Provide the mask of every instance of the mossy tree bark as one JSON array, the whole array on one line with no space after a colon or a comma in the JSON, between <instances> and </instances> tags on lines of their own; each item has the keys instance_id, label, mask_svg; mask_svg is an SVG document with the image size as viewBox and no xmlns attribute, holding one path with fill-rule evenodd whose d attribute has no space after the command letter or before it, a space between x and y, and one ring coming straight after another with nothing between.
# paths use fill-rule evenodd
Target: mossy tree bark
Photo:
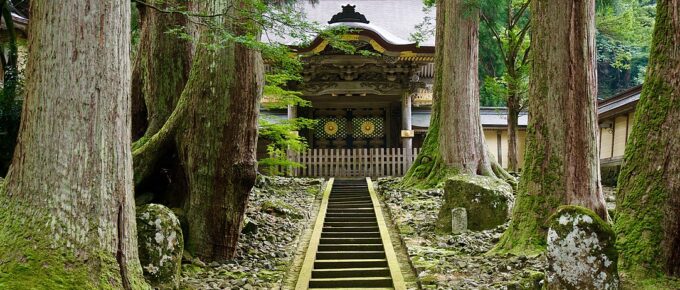
<instances>
[{"instance_id":1,"label":"mossy tree bark","mask_svg":"<svg viewBox=\"0 0 680 290\"><path fill-rule=\"evenodd\" d=\"M149 137L155 134L160 130L176 107L177 102L188 78L191 62L191 49L190 42L168 31L178 28L185 27L187 23L187 16L179 13L165 13L148 7L144 5L138 5L140 16L140 45L134 70L137 74L133 81L138 82L138 89L132 93L144 100L147 124L144 136ZM161 9L175 8L180 5L186 5L186 1L178 0L170 1L164 0L146 1Z\"/></svg>"},{"instance_id":2,"label":"mossy tree bark","mask_svg":"<svg viewBox=\"0 0 680 290\"><path fill-rule=\"evenodd\" d=\"M19 139L5 186L0 189L0 261L0 289L56 289L67 288L108 289L139 289L148 288L143 279L137 253L136 229L132 182L132 161L130 149L130 62L129 58L130 36L130 5L128 1L113 0L91 1L87 7L79 1L32 1L31 6L26 92Z\"/></svg>"},{"instance_id":3,"label":"mossy tree bark","mask_svg":"<svg viewBox=\"0 0 680 290\"><path fill-rule=\"evenodd\" d=\"M617 208L615 226L618 247L620 251L621 268L635 275L654 277L661 272L675 276L680 276L680 209L680 164L678 130L680 126L680 0L664 0L658 2L654 35L646 78L641 96L636 109L634 124L626 148L623 166L618 181Z\"/></svg>"},{"instance_id":4,"label":"mossy tree bark","mask_svg":"<svg viewBox=\"0 0 680 290\"><path fill-rule=\"evenodd\" d=\"M258 103L263 85L263 67L260 53L244 46L222 38L220 29L229 28L235 35L258 34L247 19L241 19L241 11L248 11L250 2L241 0L211 0L192 5L196 12L208 15L226 15L222 17L213 18L220 28L201 25L197 26L198 41L186 84L181 77L168 82L152 74L149 80L159 85L169 84L170 92L177 86L181 86L179 98L174 101L166 103L172 96L168 93L166 99L155 100L145 97L149 120L147 135L135 143L135 179L139 185L156 170L160 157L170 154L176 155L183 174L181 183L175 183L170 187L185 186L186 190L181 205L185 210L188 229L186 248L195 255L206 260L222 260L231 258L235 253L240 227L248 198L256 177L256 164L255 155L257 132ZM152 59L165 58L172 54L168 51L155 55ZM164 121L153 127L154 118ZM179 54L186 50L181 49L171 53ZM157 29L155 33L165 33ZM153 119L153 109L157 113ZM150 49L142 44L143 49Z\"/></svg>"},{"instance_id":5,"label":"mossy tree bark","mask_svg":"<svg viewBox=\"0 0 680 290\"><path fill-rule=\"evenodd\" d=\"M546 220L559 205L567 204L578 205L591 209L604 219L608 218L601 189L599 171L599 158L597 148L596 96L597 84L595 67L594 26L594 0L582 1L562 1L532 0L531 5L532 43L531 57L533 61L529 92L529 111L530 117L523 173L520 181L511 224L495 250L518 253L544 250L546 241Z\"/></svg>"},{"instance_id":6,"label":"mossy tree bark","mask_svg":"<svg viewBox=\"0 0 680 290\"><path fill-rule=\"evenodd\" d=\"M186 15L178 13L167 13L156 9L176 9L180 5L185 5L186 1L163 1L150 2L154 8L139 4L138 8L140 12L140 43L133 71L132 85L133 111L133 133L138 140L134 143L134 155L135 178L136 184L140 184L159 170L159 160L167 159L165 166L175 169L179 168L177 158L168 158L174 154L173 137L186 110L187 95L180 104L180 98L188 79L191 66L191 43L187 40L168 32L172 29L186 27L188 20ZM179 177L177 172L169 172L169 168L162 169L174 177ZM175 188L174 192L184 192L185 188ZM179 186L183 183L173 183L172 186ZM136 150L142 147L147 147L142 150ZM151 183L159 182L154 179Z\"/></svg>"},{"instance_id":7,"label":"mossy tree bark","mask_svg":"<svg viewBox=\"0 0 680 290\"><path fill-rule=\"evenodd\" d=\"M441 179L450 174L476 174L480 175L506 177L507 173L491 160L483 137L479 111L478 60L478 43L479 9L471 5L466 5L464 1L437 1L435 77L431 124L422 149L414 164L409 170L404 179L404 184L417 184L436 185Z\"/></svg>"}]
</instances>

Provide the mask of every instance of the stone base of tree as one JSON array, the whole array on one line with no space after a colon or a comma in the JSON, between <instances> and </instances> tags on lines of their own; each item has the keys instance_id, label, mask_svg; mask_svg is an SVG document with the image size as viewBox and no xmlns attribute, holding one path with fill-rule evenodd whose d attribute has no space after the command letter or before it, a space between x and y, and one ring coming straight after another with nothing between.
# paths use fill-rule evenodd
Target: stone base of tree
<instances>
[{"instance_id":1,"label":"stone base of tree","mask_svg":"<svg viewBox=\"0 0 680 290\"><path fill-rule=\"evenodd\" d=\"M446 180L444 188L444 202L439 212L437 224L437 231L440 233L452 233L452 209L457 208L464 208L467 213L467 229L474 231L492 229L504 223L508 220L514 202L514 198L512 188L509 184L500 179L484 176L462 175L456 175Z\"/></svg>"},{"instance_id":2,"label":"stone base of tree","mask_svg":"<svg viewBox=\"0 0 680 290\"><path fill-rule=\"evenodd\" d=\"M547 240L547 257L548 261L547 280L548 289L619 289L619 282L617 267L618 255L615 246L615 235L610 225L603 220L594 212L583 207L575 206L561 206L549 219L549 228Z\"/></svg>"},{"instance_id":3,"label":"stone base of tree","mask_svg":"<svg viewBox=\"0 0 680 290\"><path fill-rule=\"evenodd\" d=\"M172 211L163 205L155 204L148 204L137 208L137 223L139 255L145 278L155 287L163 289L169 288L174 289L178 287L180 276L182 255L184 250L184 245L183 236L179 220Z\"/></svg>"}]
</instances>

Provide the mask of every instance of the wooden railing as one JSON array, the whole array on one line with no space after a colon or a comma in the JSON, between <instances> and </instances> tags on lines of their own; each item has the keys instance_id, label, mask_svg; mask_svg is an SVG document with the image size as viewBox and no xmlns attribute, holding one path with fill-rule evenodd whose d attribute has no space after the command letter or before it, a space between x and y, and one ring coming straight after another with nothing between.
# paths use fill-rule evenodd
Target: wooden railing
<instances>
[{"instance_id":1,"label":"wooden railing","mask_svg":"<svg viewBox=\"0 0 680 290\"><path fill-rule=\"evenodd\" d=\"M406 150L402 148L370 148L368 149L313 149L297 154L291 154L290 159L303 165L303 168L295 168L291 170L293 176L316 177L364 177L403 176L414 161L420 149L416 148L410 150Z\"/></svg>"}]
</instances>

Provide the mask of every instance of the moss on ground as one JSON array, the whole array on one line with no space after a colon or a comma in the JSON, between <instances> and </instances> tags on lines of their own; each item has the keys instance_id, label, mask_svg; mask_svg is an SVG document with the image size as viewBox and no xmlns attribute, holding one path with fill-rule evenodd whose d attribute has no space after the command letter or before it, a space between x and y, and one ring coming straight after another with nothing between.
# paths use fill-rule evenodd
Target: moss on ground
<instances>
[{"instance_id":1,"label":"moss on ground","mask_svg":"<svg viewBox=\"0 0 680 290\"><path fill-rule=\"evenodd\" d=\"M281 200L277 199L270 199L263 202L260 207L262 211L271 214L281 216L285 216L289 217L293 219L299 219L304 218L304 214L297 209L291 205Z\"/></svg>"},{"instance_id":2,"label":"moss on ground","mask_svg":"<svg viewBox=\"0 0 680 290\"><path fill-rule=\"evenodd\" d=\"M671 290L680 289L680 278L667 277L662 274L655 278L648 278L638 279L632 278L627 272L622 272L621 275L622 275L621 279L622 283L621 285L621 289L628 290Z\"/></svg>"},{"instance_id":3,"label":"moss on ground","mask_svg":"<svg viewBox=\"0 0 680 290\"><path fill-rule=\"evenodd\" d=\"M87 250L80 251L73 249L66 239L54 239L54 235L49 226L51 221L50 212L18 199L9 197L3 181L0 179L0 236L0 289L118 289L122 288L120 272L116 258L109 253ZM134 289L147 289L149 285L139 277L132 276L130 282ZM97 268L90 267L97 264Z\"/></svg>"}]
</instances>

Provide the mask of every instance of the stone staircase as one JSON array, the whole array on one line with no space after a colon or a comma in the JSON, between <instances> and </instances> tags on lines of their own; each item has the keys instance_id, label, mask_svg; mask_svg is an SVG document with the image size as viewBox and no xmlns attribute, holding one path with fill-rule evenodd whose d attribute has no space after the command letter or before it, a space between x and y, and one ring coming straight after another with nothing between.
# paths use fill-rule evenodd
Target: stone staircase
<instances>
[{"instance_id":1,"label":"stone staircase","mask_svg":"<svg viewBox=\"0 0 680 290\"><path fill-rule=\"evenodd\" d=\"M308 284L309 289L350 288L373 289L395 289L380 229L378 220L383 215L376 216L374 201L369 192L367 180L335 180L327 200L327 205L320 236L314 257L313 266Z\"/></svg>"}]
</instances>

